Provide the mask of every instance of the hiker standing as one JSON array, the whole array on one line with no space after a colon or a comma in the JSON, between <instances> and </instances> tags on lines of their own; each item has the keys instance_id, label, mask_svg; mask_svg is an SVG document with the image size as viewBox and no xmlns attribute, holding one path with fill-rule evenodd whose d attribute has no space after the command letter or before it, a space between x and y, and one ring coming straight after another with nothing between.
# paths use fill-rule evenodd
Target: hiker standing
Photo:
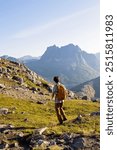
<instances>
[{"instance_id":1,"label":"hiker standing","mask_svg":"<svg viewBox=\"0 0 117 150\"><path fill-rule=\"evenodd\" d=\"M66 95L66 90L63 84L60 83L58 75L57 77L56 75L53 79L53 80L55 83L52 94L52 100L55 96L55 108L56 114L60 124L64 123L62 122L66 120L67 120L67 119L64 112L63 107L64 100Z\"/></svg>"}]
</instances>

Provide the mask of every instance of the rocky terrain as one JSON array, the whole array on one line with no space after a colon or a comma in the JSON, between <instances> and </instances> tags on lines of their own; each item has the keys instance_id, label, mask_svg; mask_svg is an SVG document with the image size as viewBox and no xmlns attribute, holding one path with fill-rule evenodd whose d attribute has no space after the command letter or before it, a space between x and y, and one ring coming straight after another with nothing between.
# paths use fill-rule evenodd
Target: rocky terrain
<instances>
[{"instance_id":1,"label":"rocky terrain","mask_svg":"<svg viewBox=\"0 0 117 150\"><path fill-rule=\"evenodd\" d=\"M98 136L81 136L81 134L67 133L66 133L59 135L55 134L54 132L50 134L46 134L42 132L46 130L46 128L36 129L35 129L33 133L25 136L23 132L19 130L17 133L15 128L9 125L10 126L5 126L1 125L0 128L1 135L0 140L0 149L13 150L32 150L30 149L37 150L99 150L99 141L100 141ZM10 142L11 140L12 142L12 143ZM18 130L18 127L17 129Z\"/></svg>"},{"instance_id":2,"label":"rocky terrain","mask_svg":"<svg viewBox=\"0 0 117 150\"><path fill-rule=\"evenodd\" d=\"M55 113L54 107L54 103L51 99L52 83L47 82L43 77L38 75L34 72L21 63L7 60L1 58L0 61L0 149L3 150L82 150L99 150L99 115L100 117L99 108L99 102L93 103L95 102L78 100L78 96L77 98L72 91L69 91L68 100L65 101L64 109L69 119L61 125L61 126L57 124L57 119Z\"/></svg>"},{"instance_id":3,"label":"rocky terrain","mask_svg":"<svg viewBox=\"0 0 117 150\"><path fill-rule=\"evenodd\" d=\"M4 59L1 58L0 63L0 93L3 94L11 96L17 98L19 98L31 100L38 100L42 99L45 100L49 98L50 96L51 88L51 84L50 84L40 76L36 74L36 73L32 71L22 64L17 62L11 61Z\"/></svg>"}]
</instances>

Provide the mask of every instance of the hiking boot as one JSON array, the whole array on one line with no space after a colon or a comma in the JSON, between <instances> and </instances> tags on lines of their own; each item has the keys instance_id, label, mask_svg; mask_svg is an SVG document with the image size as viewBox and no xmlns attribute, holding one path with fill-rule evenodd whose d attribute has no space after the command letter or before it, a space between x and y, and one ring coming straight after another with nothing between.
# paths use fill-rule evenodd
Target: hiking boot
<instances>
[{"instance_id":1,"label":"hiking boot","mask_svg":"<svg viewBox=\"0 0 117 150\"><path fill-rule=\"evenodd\" d=\"M63 121L66 121L67 119L68 118L64 118Z\"/></svg>"},{"instance_id":2,"label":"hiking boot","mask_svg":"<svg viewBox=\"0 0 117 150\"><path fill-rule=\"evenodd\" d=\"M63 123L63 121L60 121L58 124L58 125L62 125Z\"/></svg>"}]
</instances>

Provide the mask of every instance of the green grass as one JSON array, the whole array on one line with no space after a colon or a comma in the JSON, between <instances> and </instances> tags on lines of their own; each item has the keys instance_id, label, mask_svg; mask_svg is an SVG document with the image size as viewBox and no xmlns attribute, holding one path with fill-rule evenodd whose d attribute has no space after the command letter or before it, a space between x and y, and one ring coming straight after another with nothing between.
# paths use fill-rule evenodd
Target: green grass
<instances>
[{"instance_id":1,"label":"green grass","mask_svg":"<svg viewBox=\"0 0 117 150\"><path fill-rule=\"evenodd\" d=\"M56 117L55 111L54 108L54 101L50 101L46 104L45 105L41 105L25 100L16 99L0 95L0 108L4 107L9 108L9 112L13 110L13 107L15 107L15 109L14 113L10 113L6 115L0 115L0 124L11 124L15 126L16 127L24 127L27 129L24 131L28 132L32 132L33 131L29 128L39 128L47 126L48 128L47 133L53 132L53 131L57 133L58 134L60 134L64 132L68 132L79 133L88 135L95 134L99 135L99 116L93 117L95 116L84 116L81 123L73 123L72 120L74 119L80 114L86 115L94 111L99 111L99 103L94 103L89 101L77 100L66 100L64 104L64 107L66 115L68 119L63 125L57 125L58 121ZM28 120L26 123L24 120L26 117ZM24 112L24 114L21 113Z\"/></svg>"}]
</instances>

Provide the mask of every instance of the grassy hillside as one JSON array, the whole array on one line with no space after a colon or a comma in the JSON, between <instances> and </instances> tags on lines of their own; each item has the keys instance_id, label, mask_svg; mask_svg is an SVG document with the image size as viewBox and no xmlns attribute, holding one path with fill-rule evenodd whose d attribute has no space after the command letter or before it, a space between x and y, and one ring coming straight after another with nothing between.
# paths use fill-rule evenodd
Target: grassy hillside
<instances>
[{"instance_id":1,"label":"grassy hillside","mask_svg":"<svg viewBox=\"0 0 117 150\"><path fill-rule=\"evenodd\" d=\"M79 133L89 135L94 134L98 134L99 136L99 116L91 116L87 115L92 112L99 111L99 103L94 103L89 101L75 100L66 100L64 106L65 111L68 118L68 120L62 125L57 125L58 122L56 116L54 108L54 101L49 101L48 103L44 104L37 104L26 100L22 100L13 98L7 97L1 94L0 97L0 108L4 107L9 109L9 113L5 115L0 115L0 124L11 124L15 126L16 127L23 127L25 128L25 132L32 132L31 128L35 128L48 127L47 133L48 132L49 133L54 131L55 133L60 134L64 132ZM78 117L81 113L83 115L82 119L80 123L74 123L73 120Z\"/></svg>"},{"instance_id":2,"label":"grassy hillside","mask_svg":"<svg viewBox=\"0 0 117 150\"><path fill-rule=\"evenodd\" d=\"M42 99L42 95L44 100L48 99L50 95L50 86L48 82L45 79L38 75L34 72L30 70L25 66L22 64L16 62L8 61L10 60L1 59L0 62L0 85L4 86L0 88L0 93L6 95L10 96L11 97L24 99L33 100L37 100Z\"/></svg>"}]
</instances>

